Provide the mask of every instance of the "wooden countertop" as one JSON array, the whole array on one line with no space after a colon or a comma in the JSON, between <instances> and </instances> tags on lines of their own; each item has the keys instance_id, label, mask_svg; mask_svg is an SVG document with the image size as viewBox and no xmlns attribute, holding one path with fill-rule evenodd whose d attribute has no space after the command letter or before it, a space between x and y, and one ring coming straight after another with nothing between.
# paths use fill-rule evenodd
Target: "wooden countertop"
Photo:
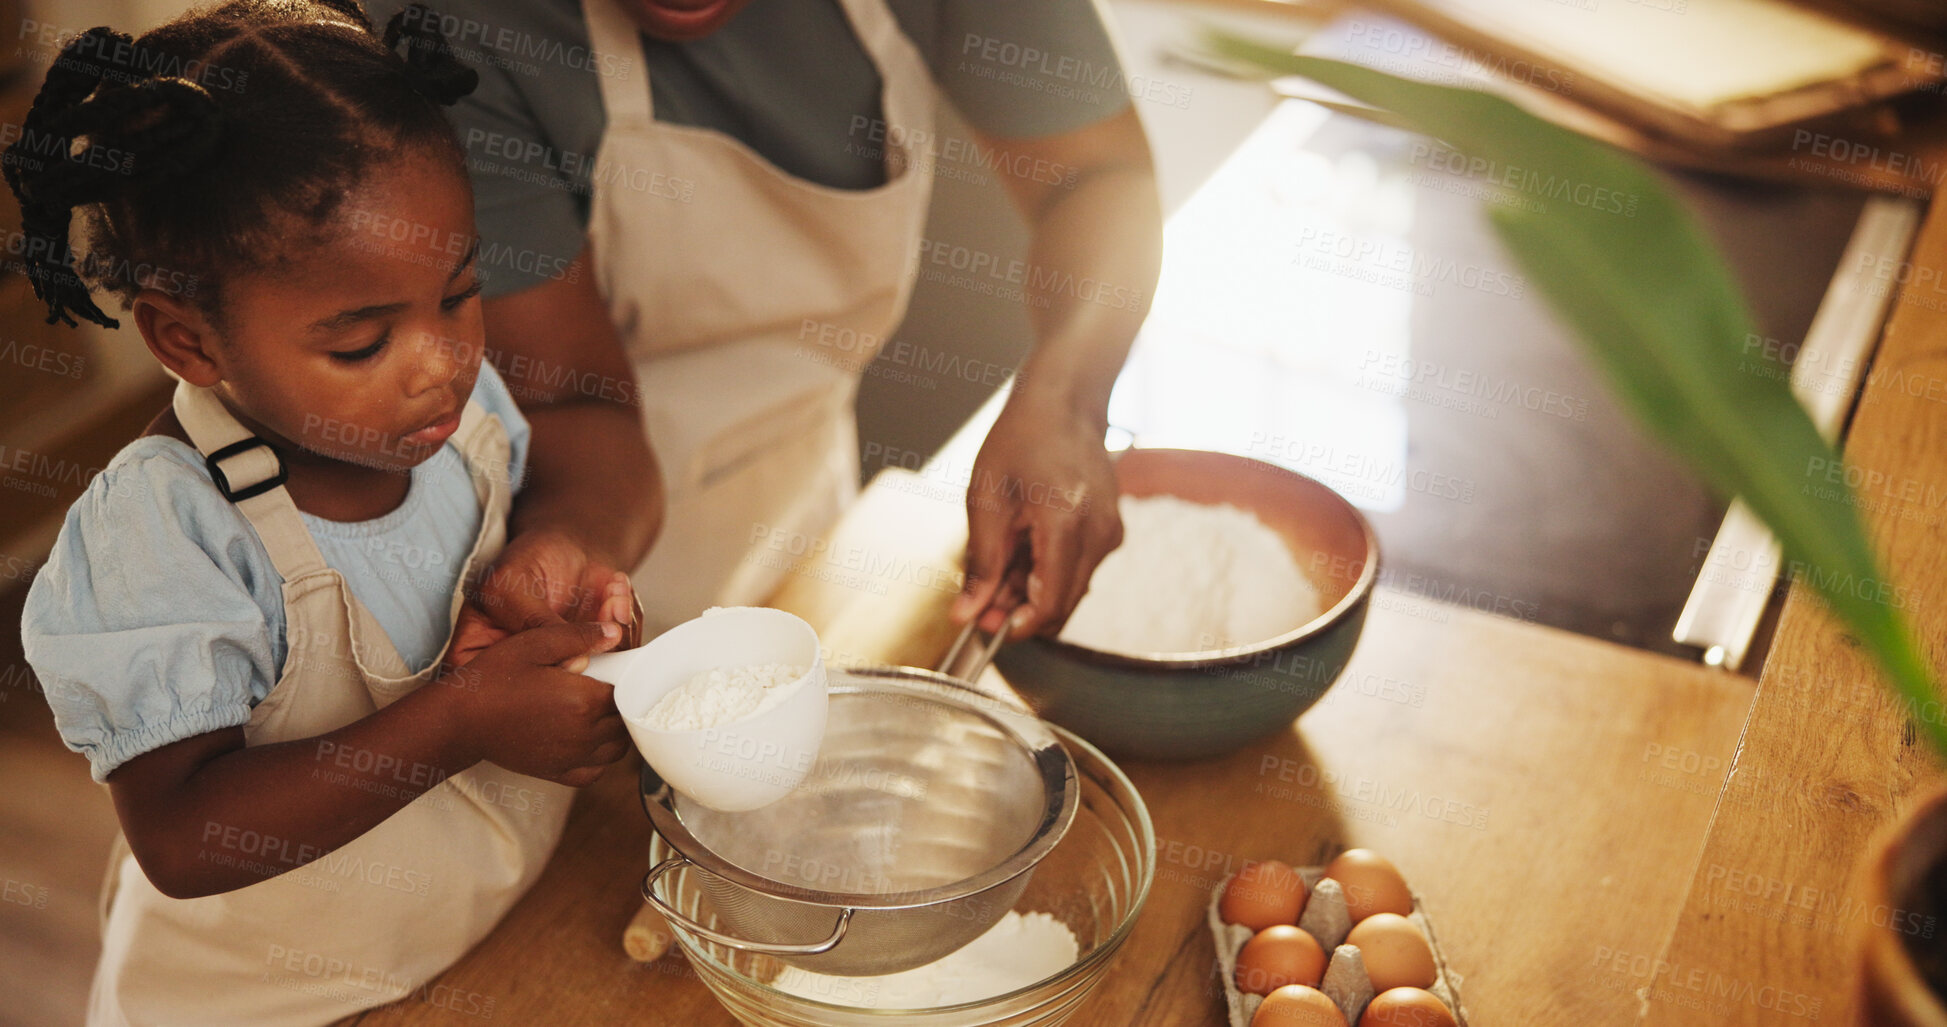
<instances>
[{"instance_id":1,"label":"wooden countertop","mask_svg":"<svg viewBox=\"0 0 1947 1027\"><path fill-rule=\"evenodd\" d=\"M1868 907L1861 900L1858 868L1877 834L1944 779L1941 764L1913 731L1868 658L1808 592L1794 585L1761 676L1753 711L1671 942L1660 954L1662 970L1648 992L1645 1023L1704 1025L1849 1022L1855 978L1855 934L1902 913ZM1857 502L1898 602L1941 675L1938 641L1947 633L1947 316L1947 291L1935 283L1947 265L1947 207L1936 201L1924 221L1907 264L1886 272L1915 282L1899 292L1844 447L1859 486ZM1947 716L1938 706L1925 715Z\"/></svg>"},{"instance_id":2,"label":"wooden countertop","mask_svg":"<svg viewBox=\"0 0 1947 1027\"><path fill-rule=\"evenodd\" d=\"M1327 699L1288 730L1227 758L1195 764L1126 764L1151 809L1159 840L1157 881L1134 935L1075 1023L1109 1025L1221 1024L1222 1004L1201 912L1208 890L1242 860L1271 857L1316 863L1344 845L1368 845L1395 859L1425 900L1478 1025L1846 1022L1852 985L1851 933L1875 921L1855 898L1856 866L1872 836L1942 774L1906 732L1864 658L1805 593L1794 588L1756 692L1747 678L1381 589L1356 657ZM470 1023L485 1009L503 1023L729 1025L732 1021L678 954L646 967L624 957L619 934L636 907L650 829L633 799L633 768L617 768L581 795L560 848L539 884L479 948L411 999L363 1015L362 1025ZM956 488L922 475L891 471L879 479L815 556L798 560L777 604L811 619L838 659L928 664L944 649L953 553L964 535ZM1947 341L1935 295L1904 291L1849 436L1849 458L1888 483L1861 505L1923 640L1947 631ZM1930 281L1947 279L1947 217L1936 207L1922 229L1913 260Z\"/></svg>"},{"instance_id":3,"label":"wooden countertop","mask_svg":"<svg viewBox=\"0 0 1947 1027\"><path fill-rule=\"evenodd\" d=\"M1222 1024L1214 952L1201 916L1210 889L1245 860L1272 857L1315 864L1345 845L1369 845L1395 860L1427 903L1475 1024L1623 1024L1635 1021L1634 980L1603 972L1606 959L1649 958L1666 944L1752 696L1749 680L1532 625L1385 590L1376 594L1363 643L1340 683L1293 727L1227 758L1193 764L1125 763L1150 808L1158 836L1157 881L1135 932L1075 1024ZM637 904L650 830L633 796L633 769L616 768L581 795L558 853L537 886L475 951L412 999L366 1014L361 1025L467 1023L490 1002L493 1019L517 1024L732 1024L679 954L649 967L627 960L619 936ZM778 602L810 618L835 652L859 659L929 663L946 644L938 614L951 595L935 573L959 539L958 510L931 481L895 471L877 481L816 558L801 562Z\"/></svg>"},{"instance_id":4,"label":"wooden countertop","mask_svg":"<svg viewBox=\"0 0 1947 1027\"><path fill-rule=\"evenodd\" d=\"M1124 763L1149 805L1159 839L1157 881L1134 934L1074 1023L1093 1026L1222 1024L1213 950L1200 918L1208 890L1243 860L1270 857L1316 863L1344 845L1368 845L1396 860L1426 902L1476 1025L1847 1023L1851 1010L1853 933L1899 912L1862 908L1856 869L1872 838L1947 775L1906 729L1866 658L1805 591L1794 586L1759 682L1521 622L1380 590L1354 662L1324 701L1287 730L1227 758L1192 764ZM557 854L539 883L477 949L409 999L356 1018L359 1024L531 1023L728 1025L733 1022L678 954L644 967L623 955L619 935L635 909L650 830L633 797L633 767L617 767L581 795ZM1901 292L1847 440L1848 459L1872 479L1860 506L1921 640L1947 635L1947 286L1947 215L1936 205L1920 232ZM944 648L953 554L964 535L957 490L945 480L894 471L880 478L817 554L801 561L775 602L808 618L838 659L928 665Z\"/></svg>"}]
</instances>

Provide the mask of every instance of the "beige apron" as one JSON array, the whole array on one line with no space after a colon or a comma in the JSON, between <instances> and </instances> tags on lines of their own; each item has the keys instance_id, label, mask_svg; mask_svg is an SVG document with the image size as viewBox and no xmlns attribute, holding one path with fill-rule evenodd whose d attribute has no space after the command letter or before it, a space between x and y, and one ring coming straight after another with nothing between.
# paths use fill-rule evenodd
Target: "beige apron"
<instances>
[{"instance_id":1,"label":"beige apron","mask_svg":"<svg viewBox=\"0 0 1947 1027\"><path fill-rule=\"evenodd\" d=\"M936 93L925 64L882 0L840 0L848 19L881 76L884 126L831 142L885 160L888 182L870 190L838 190L788 176L735 138L714 131L654 121L648 76L600 76L608 127L597 158L589 233L599 282L641 383L647 434L662 465L667 506L662 535L634 577L651 633L696 616L707 606L752 604L766 597L783 577L789 556L751 543L779 532L801 552L829 527L856 492L859 473L854 405L859 375L906 313L930 198L930 166L904 142L932 138ZM640 33L615 0L582 0L594 50L645 66Z\"/></svg>"},{"instance_id":2,"label":"beige apron","mask_svg":"<svg viewBox=\"0 0 1947 1027\"><path fill-rule=\"evenodd\" d=\"M111 864L103 951L92 991L89 1024L193 1025L246 1024L261 1027L325 1023L415 993L488 932L537 877L558 839L573 790L482 763L437 785L359 838L307 865L226 894L179 901L157 892L121 843ZM339 574L327 566L281 481L275 457L229 414L212 392L182 383L173 407L191 440L211 461L283 577L287 650L282 676L245 725L246 744L257 745L317 737L371 714L427 682L438 665L414 675ZM453 442L464 456L482 512L481 529L465 564L462 582L473 583L506 541L508 440L500 420L469 401ZM226 861L287 868L296 846L212 824L202 835L207 851ZM425 767L398 767L392 775L403 784L435 776ZM328 779L339 768L324 758L315 773ZM464 593L455 592L451 610L456 616ZM355 766L373 754L348 754Z\"/></svg>"}]
</instances>

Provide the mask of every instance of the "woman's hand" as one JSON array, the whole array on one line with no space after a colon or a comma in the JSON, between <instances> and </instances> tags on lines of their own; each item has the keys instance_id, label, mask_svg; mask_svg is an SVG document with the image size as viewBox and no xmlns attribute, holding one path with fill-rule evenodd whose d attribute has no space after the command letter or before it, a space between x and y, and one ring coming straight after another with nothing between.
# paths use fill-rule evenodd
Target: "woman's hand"
<instances>
[{"instance_id":1,"label":"woman's hand","mask_svg":"<svg viewBox=\"0 0 1947 1027\"><path fill-rule=\"evenodd\" d=\"M1064 623L1085 591L1095 567L1122 539L1115 475L1103 442L1106 428L1102 420L1054 399L1019 390L1010 400L982 445L967 492L969 532L967 585L951 611L955 621L963 623L985 608L981 629L991 632L1010 620L1016 636L1055 632Z\"/></svg>"},{"instance_id":2,"label":"woman's hand","mask_svg":"<svg viewBox=\"0 0 1947 1027\"><path fill-rule=\"evenodd\" d=\"M1138 115L1131 108L1089 126L1035 138L981 137L988 146L1072 169L1073 175L1051 183L1042 176L1002 175L1002 180L1030 228L1029 265L1037 269L1028 287L1028 311L1037 341L976 461L967 497L969 519L968 586L952 613L962 623L993 602L980 627L991 632L1008 622L1017 634L1051 633L1061 626L1083 594L1096 565L1122 541L1115 477L1103 443L1110 392L1149 306L1160 266L1161 220L1153 163Z\"/></svg>"},{"instance_id":3,"label":"woman's hand","mask_svg":"<svg viewBox=\"0 0 1947 1027\"><path fill-rule=\"evenodd\" d=\"M525 629L568 621L603 621L624 626L623 648L639 643L640 627L632 616L633 594L620 570L637 564L659 530L662 514L661 477L642 430L634 373L596 285L591 253L585 249L562 277L519 292L482 301L489 353L531 428L525 486L515 498L508 521L508 545L458 617L446 665L463 666L488 645Z\"/></svg>"},{"instance_id":4,"label":"woman's hand","mask_svg":"<svg viewBox=\"0 0 1947 1027\"><path fill-rule=\"evenodd\" d=\"M486 647L529 628L574 621L591 621L617 624L623 629L622 649L638 645L640 628L633 614L634 595L627 575L591 556L574 537L556 529L537 529L512 538L458 616L445 663L452 667L465 666Z\"/></svg>"}]
</instances>

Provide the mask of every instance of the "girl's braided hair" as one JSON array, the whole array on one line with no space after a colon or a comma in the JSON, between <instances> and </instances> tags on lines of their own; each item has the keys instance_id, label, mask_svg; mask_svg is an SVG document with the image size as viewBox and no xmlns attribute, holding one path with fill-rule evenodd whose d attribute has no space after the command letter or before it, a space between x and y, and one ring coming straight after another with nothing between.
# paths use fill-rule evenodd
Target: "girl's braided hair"
<instances>
[{"instance_id":1,"label":"girl's braided hair","mask_svg":"<svg viewBox=\"0 0 1947 1027\"><path fill-rule=\"evenodd\" d=\"M48 322L118 324L95 304L90 287L115 293L126 307L141 289L154 288L184 297L215 316L222 271L273 267L295 236L320 236L348 193L371 170L415 148L445 155L463 175L464 155L440 109L473 91L478 75L455 58L432 11L413 3L376 34L357 0L228 0L135 38L100 26L71 39L60 51L0 167L22 210L21 258L37 295L48 307ZM78 260L69 248L69 228L77 209L86 215L85 256Z\"/></svg>"}]
</instances>

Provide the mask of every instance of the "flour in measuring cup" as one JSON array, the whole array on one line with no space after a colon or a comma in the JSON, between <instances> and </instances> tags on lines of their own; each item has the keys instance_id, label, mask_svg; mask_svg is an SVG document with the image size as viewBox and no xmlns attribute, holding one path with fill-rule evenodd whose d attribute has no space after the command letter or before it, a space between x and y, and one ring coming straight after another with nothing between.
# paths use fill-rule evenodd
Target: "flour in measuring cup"
<instances>
[{"instance_id":1,"label":"flour in measuring cup","mask_svg":"<svg viewBox=\"0 0 1947 1027\"><path fill-rule=\"evenodd\" d=\"M1079 958L1078 940L1066 925L1049 913L1009 911L989 930L964 947L932 963L890 975L870 977L845 977L820 974L787 965L771 986L797 996L843 1006L882 1009L923 1009L988 999L1038 983L1075 964Z\"/></svg>"},{"instance_id":2,"label":"flour in measuring cup","mask_svg":"<svg viewBox=\"0 0 1947 1027\"><path fill-rule=\"evenodd\" d=\"M688 682L666 695L649 712L643 722L650 728L667 731L693 731L716 727L744 719L778 705L806 673L805 667L773 663L712 669L696 674Z\"/></svg>"}]
</instances>

